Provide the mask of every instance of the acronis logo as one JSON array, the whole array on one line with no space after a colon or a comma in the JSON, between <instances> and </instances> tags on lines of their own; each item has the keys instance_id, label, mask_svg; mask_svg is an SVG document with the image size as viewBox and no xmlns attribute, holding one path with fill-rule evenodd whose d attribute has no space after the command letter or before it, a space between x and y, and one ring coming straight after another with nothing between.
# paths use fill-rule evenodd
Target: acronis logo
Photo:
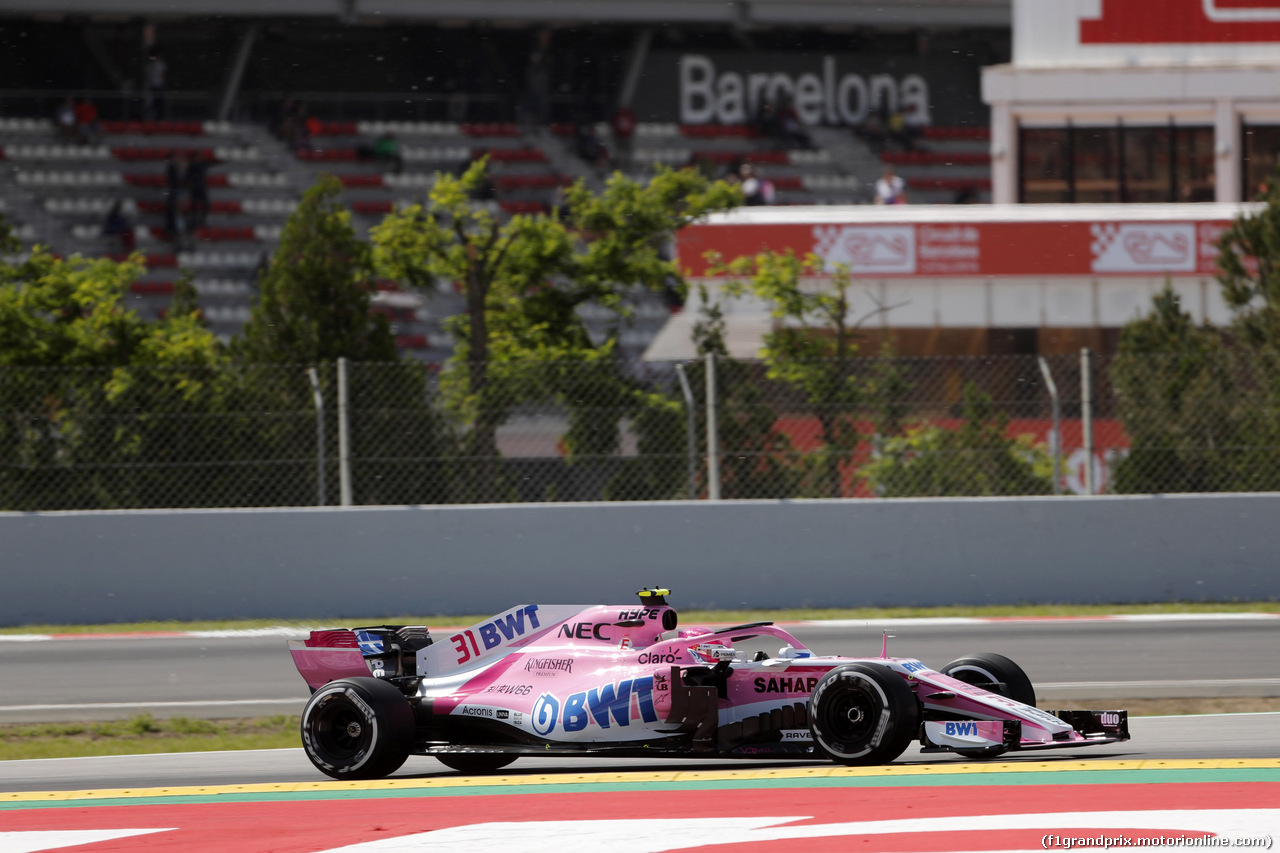
<instances>
[{"instance_id":1,"label":"acronis logo","mask_svg":"<svg viewBox=\"0 0 1280 853\"><path fill-rule=\"evenodd\" d=\"M653 677L647 676L608 684L586 691L571 694L562 702L550 693L543 693L534 705L531 724L535 732L541 735L553 733L559 723L567 733L581 731L593 722L601 728L609 728L613 725L624 727L631 724L633 699L641 720L646 723L657 722L658 718L653 701Z\"/></svg>"}]
</instances>

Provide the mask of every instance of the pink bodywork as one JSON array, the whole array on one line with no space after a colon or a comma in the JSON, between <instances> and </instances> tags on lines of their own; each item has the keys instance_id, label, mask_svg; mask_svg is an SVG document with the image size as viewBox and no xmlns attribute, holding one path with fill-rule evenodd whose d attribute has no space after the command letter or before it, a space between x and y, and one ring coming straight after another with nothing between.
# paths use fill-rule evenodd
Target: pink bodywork
<instances>
[{"instance_id":1,"label":"pink bodywork","mask_svg":"<svg viewBox=\"0 0 1280 853\"><path fill-rule=\"evenodd\" d=\"M522 605L443 638L417 653L418 695L431 704L431 713L497 718L548 740L583 742L633 741L646 730L666 731L673 668L710 667L715 664L692 648L706 641L774 637L785 645L779 656L762 661L734 659L725 697L719 700L719 724L726 725L786 705L806 702L818 680L833 668L852 663L873 663L890 668L907 680L926 709L949 711L979 721L1020 720L1022 747L1066 746L1091 741L1053 715L944 675L911 658L816 656L788 631L770 624L743 626L736 630L664 639L664 621L674 623L667 606L594 606ZM290 649L299 672L313 690L333 679L371 674L350 632L315 633L308 642L290 641Z\"/></svg>"}]
</instances>

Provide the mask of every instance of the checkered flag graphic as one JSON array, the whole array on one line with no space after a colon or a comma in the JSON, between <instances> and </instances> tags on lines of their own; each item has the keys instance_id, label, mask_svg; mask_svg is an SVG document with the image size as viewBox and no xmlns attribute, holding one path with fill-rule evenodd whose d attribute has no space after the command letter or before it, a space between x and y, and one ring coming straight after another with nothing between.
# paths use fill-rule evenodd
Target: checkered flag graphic
<instances>
[{"instance_id":1,"label":"checkered flag graphic","mask_svg":"<svg viewBox=\"0 0 1280 853\"><path fill-rule=\"evenodd\" d=\"M1115 240L1119 232L1119 226L1112 223L1104 224L1091 224L1091 250L1095 261L1103 256L1110 246Z\"/></svg>"}]
</instances>

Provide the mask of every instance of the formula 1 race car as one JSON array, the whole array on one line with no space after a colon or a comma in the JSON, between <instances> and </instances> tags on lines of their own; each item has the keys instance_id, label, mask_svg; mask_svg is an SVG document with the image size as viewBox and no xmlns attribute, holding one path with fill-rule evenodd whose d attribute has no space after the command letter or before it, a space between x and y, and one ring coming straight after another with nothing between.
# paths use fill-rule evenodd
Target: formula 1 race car
<instances>
[{"instance_id":1,"label":"formula 1 race car","mask_svg":"<svg viewBox=\"0 0 1280 853\"><path fill-rule=\"evenodd\" d=\"M1009 752L1115 743L1129 739L1126 711L1046 711L1036 708L1033 685L1020 667L1000 654L977 654L960 658L935 671L916 659L887 656L887 635L879 658L817 656L786 630L765 622L715 629L677 629L677 614L664 600L669 591L645 589L637 606L519 605L435 643L424 626L383 626L311 632L310 639L289 641L293 660L312 692L301 719L302 745L320 771L339 779L378 778L396 771L410 754L428 755L463 773L491 772L524 755L785 759L826 758L845 765L882 764L897 759L914 739L929 753L952 752L975 759ZM776 654L734 647L752 641L784 644Z\"/></svg>"}]
</instances>

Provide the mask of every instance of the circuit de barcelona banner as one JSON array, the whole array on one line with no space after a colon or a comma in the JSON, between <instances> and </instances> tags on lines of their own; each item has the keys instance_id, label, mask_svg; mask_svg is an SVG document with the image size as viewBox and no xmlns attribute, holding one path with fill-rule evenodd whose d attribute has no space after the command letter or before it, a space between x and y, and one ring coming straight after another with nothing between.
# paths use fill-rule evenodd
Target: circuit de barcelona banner
<instances>
[{"instance_id":1,"label":"circuit de barcelona banner","mask_svg":"<svg viewBox=\"0 0 1280 853\"><path fill-rule=\"evenodd\" d=\"M701 51L652 53L645 64L632 106L641 121L677 122L683 124L749 124L764 101L791 104L805 125L860 126L873 109L899 110L914 123L942 125L987 124L989 114L980 97L978 62L958 54L928 55Z\"/></svg>"}]
</instances>

